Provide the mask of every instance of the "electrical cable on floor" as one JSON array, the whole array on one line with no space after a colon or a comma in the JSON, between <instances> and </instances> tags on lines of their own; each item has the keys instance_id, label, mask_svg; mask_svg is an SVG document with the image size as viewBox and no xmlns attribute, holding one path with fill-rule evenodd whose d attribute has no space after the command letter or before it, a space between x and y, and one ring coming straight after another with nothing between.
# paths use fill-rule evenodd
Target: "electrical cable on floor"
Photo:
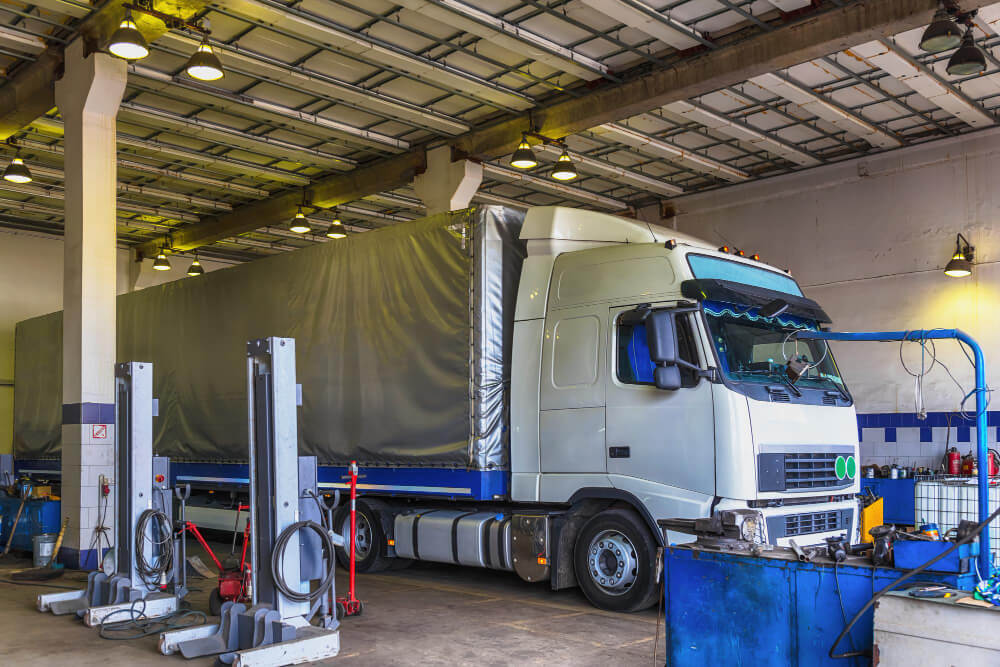
<instances>
[{"instance_id":1,"label":"electrical cable on floor","mask_svg":"<svg viewBox=\"0 0 1000 667\"><path fill-rule=\"evenodd\" d=\"M288 526L276 539L271 556L271 573L276 588L288 599L295 602L311 602L322 596L334 582L335 569L332 564L335 557L335 545L329 532L320 524L313 521L299 521ZM291 537L299 530L307 528L312 530L320 536L325 559L330 564L324 577L313 591L303 593L290 588L284 578L281 566L286 548Z\"/></svg>"},{"instance_id":2,"label":"electrical cable on floor","mask_svg":"<svg viewBox=\"0 0 1000 667\"><path fill-rule=\"evenodd\" d=\"M976 525L967 535L956 541L953 545L916 568L909 570L877 592L854 616L845 626L829 649L828 656L833 659L841 659L861 656L870 657L871 651L852 651L839 654L835 654L837 646L866 612L884 595L903 582L919 574L963 545L975 540L984 528L1000 515L1000 507L983 521Z\"/></svg>"},{"instance_id":3,"label":"electrical cable on floor","mask_svg":"<svg viewBox=\"0 0 1000 667\"><path fill-rule=\"evenodd\" d=\"M168 631L179 630L204 624L208 621L205 612L188 609L179 609L170 614L153 618L145 617L146 599L135 600L127 609L121 609L111 612L100 621L99 633L102 638L110 640L134 640ZM110 618L127 613L130 617L124 620L109 622ZM190 622L186 619L198 619Z\"/></svg>"}]
</instances>

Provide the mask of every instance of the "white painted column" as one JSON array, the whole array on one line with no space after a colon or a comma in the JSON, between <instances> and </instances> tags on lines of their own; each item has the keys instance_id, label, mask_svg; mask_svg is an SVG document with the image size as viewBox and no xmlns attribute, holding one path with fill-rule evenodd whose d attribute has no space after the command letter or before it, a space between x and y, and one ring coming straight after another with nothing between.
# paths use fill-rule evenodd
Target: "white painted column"
<instances>
[{"instance_id":1,"label":"white painted column","mask_svg":"<svg viewBox=\"0 0 1000 667\"><path fill-rule=\"evenodd\" d=\"M426 207L428 215L467 208L482 182L483 168L481 164L467 159L452 161L452 152L450 146L441 146L427 151L427 169L413 180L413 188Z\"/></svg>"},{"instance_id":2,"label":"white painted column","mask_svg":"<svg viewBox=\"0 0 1000 667\"><path fill-rule=\"evenodd\" d=\"M65 125L65 204L63 350L62 516L70 519L62 549L69 564L92 569L101 563L94 529L101 523L107 527L107 539L113 541L114 508L113 495L102 501L100 493L100 478L114 478L114 365L116 357L116 118L126 83L126 62L107 54L95 53L85 57L83 39L78 39L65 50L65 74L55 85L56 102Z\"/></svg>"}]
</instances>

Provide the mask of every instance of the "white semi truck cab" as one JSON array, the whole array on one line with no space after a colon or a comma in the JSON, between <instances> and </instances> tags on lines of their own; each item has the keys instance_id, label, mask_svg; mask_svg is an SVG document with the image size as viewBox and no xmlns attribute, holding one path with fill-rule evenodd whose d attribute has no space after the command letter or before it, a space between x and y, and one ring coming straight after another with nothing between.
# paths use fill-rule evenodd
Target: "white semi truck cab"
<instances>
[{"instance_id":1,"label":"white semi truck cab","mask_svg":"<svg viewBox=\"0 0 1000 667\"><path fill-rule=\"evenodd\" d=\"M527 247L516 298L510 376L510 498L467 504L388 498L363 500L363 570L385 566L391 556L513 570L529 581L548 579L555 589L579 584L596 607L633 612L655 602L655 554L661 540L657 519L707 517L723 509L758 509L762 516L756 539L770 544L817 544L832 536L857 537L858 433L854 405L832 354L823 341L795 341L793 331L818 327L830 319L787 272L675 231L601 213L558 207L536 207L528 210L519 236ZM669 534L670 542L690 541L691 536Z\"/></svg>"}]
</instances>

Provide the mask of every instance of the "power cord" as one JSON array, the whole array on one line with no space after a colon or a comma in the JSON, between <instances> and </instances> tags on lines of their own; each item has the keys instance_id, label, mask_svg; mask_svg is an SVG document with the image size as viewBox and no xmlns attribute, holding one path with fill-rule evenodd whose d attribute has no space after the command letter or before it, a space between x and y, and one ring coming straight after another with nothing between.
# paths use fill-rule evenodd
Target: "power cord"
<instances>
[{"instance_id":1,"label":"power cord","mask_svg":"<svg viewBox=\"0 0 1000 667\"><path fill-rule=\"evenodd\" d=\"M134 555L137 574L151 591L159 587L166 574L172 568L174 559L172 527L169 517L159 510L148 509L141 513L136 525L134 544ZM158 523L159 540L147 537L147 531L152 520ZM151 543L156 553L153 564L146 559L145 546L147 542Z\"/></svg>"},{"instance_id":2,"label":"power cord","mask_svg":"<svg viewBox=\"0 0 1000 667\"><path fill-rule=\"evenodd\" d=\"M205 612L188 609L179 609L171 614L154 618L145 617L146 599L135 600L127 609L121 609L111 612L100 621L99 633L102 638L110 640L134 640L168 631L179 630L204 624L208 621ZM128 613L129 618L120 621L108 622L112 617Z\"/></svg>"},{"instance_id":3,"label":"power cord","mask_svg":"<svg viewBox=\"0 0 1000 667\"><path fill-rule=\"evenodd\" d=\"M909 570L877 592L851 619L837 637L830 648L828 654L831 659L842 659L862 656L870 657L870 651L859 651L855 650L839 654L835 653L837 646L866 612L882 597L903 582L921 573L935 563L949 555L961 546L974 540L986 526L1000 515L1000 507L988 517L974 527L965 535L948 548L916 568Z\"/></svg>"},{"instance_id":4,"label":"power cord","mask_svg":"<svg viewBox=\"0 0 1000 667\"><path fill-rule=\"evenodd\" d=\"M271 556L271 573L276 588L288 599L297 602L311 602L321 597L333 584L335 572L333 561L335 553L335 544L329 532L320 524L313 521L300 521L290 525L282 531L275 541ZM324 577L316 588L309 592L303 593L290 588L284 578L281 568L284 553L292 536L300 529L310 529L317 533L320 537L326 562L330 564Z\"/></svg>"}]
</instances>

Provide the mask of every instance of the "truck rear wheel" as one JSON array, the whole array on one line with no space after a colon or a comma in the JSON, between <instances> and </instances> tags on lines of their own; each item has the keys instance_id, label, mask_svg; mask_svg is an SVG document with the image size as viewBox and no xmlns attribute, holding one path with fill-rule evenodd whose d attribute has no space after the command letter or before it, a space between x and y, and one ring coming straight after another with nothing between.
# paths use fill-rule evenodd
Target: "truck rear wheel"
<instances>
[{"instance_id":1,"label":"truck rear wheel","mask_svg":"<svg viewBox=\"0 0 1000 667\"><path fill-rule=\"evenodd\" d=\"M370 573L384 570L390 566L392 560L385 555L386 537L377 511L361 500L356 505L356 530L355 549L356 571L362 573ZM339 516L338 526L345 541L345 548L337 548L338 561L345 570L349 567L350 510L346 508Z\"/></svg>"},{"instance_id":2,"label":"truck rear wheel","mask_svg":"<svg viewBox=\"0 0 1000 667\"><path fill-rule=\"evenodd\" d=\"M579 585L590 602L600 609L623 612L636 612L652 606L656 602L655 565L657 545L642 519L634 511L623 509L611 509L599 513L591 518L579 532L574 552L575 568Z\"/></svg>"}]
</instances>

